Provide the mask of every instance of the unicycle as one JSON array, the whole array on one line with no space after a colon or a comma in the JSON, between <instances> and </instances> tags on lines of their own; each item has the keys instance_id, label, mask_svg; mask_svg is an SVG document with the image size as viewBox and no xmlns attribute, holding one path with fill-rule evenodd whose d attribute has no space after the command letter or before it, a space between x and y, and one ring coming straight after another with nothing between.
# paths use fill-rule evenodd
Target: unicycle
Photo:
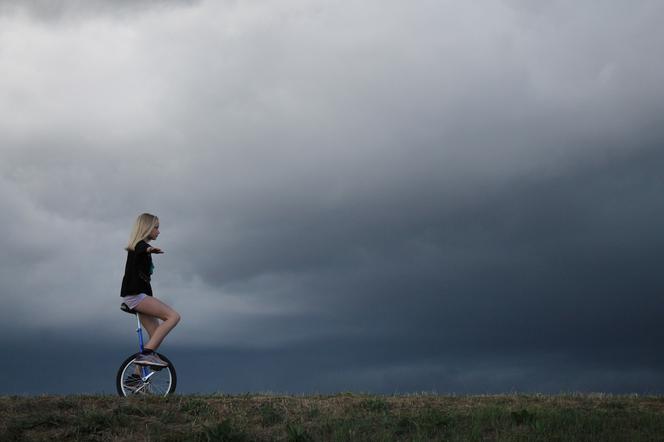
<instances>
[{"instance_id":1,"label":"unicycle","mask_svg":"<svg viewBox=\"0 0 664 442\"><path fill-rule=\"evenodd\" d=\"M130 356L123 362L118 370L116 377L116 383L117 391L120 396L148 395L151 396L167 396L175 391L177 381L176 372L174 366L169 359L160 353L156 353L162 360L168 363L168 367L157 367L135 364L134 362L139 353ZM120 308L125 312L130 313L135 315L137 320L137 330L140 352L144 349L142 329L138 312L129 308L124 302Z\"/></svg>"}]
</instances>

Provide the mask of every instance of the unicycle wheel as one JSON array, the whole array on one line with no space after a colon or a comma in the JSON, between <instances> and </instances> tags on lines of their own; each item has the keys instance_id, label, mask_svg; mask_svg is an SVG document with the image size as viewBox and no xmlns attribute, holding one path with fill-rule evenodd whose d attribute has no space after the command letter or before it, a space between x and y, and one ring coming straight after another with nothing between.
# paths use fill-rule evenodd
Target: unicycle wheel
<instances>
[{"instance_id":1,"label":"unicycle wheel","mask_svg":"<svg viewBox=\"0 0 664 442\"><path fill-rule=\"evenodd\" d=\"M169 364L167 367L153 367L135 364L134 362L138 354L134 354L128 357L122 364L118 370L116 377L116 385L117 391L120 396L133 396L138 395L161 396L166 396L175 392L177 381L176 372L174 367L170 360L162 354L156 353L160 358Z\"/></svg>"}]
</instances>

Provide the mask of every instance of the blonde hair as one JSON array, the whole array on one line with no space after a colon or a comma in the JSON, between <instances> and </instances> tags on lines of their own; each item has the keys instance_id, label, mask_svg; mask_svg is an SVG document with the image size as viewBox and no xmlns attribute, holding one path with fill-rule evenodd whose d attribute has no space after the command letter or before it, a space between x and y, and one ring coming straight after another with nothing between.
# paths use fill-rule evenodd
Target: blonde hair
<instances>
[{"instance_id":1,"label":"blonde hair","mask_svg":"<svg viewBox=\"0 0 664 442\"><path fill-rule=\"evenodd\" d=\"M158 224L159 220L157 216L147 213L141 213L136 220L133 227L126 250L130 251L134 251L137 244L148 237L154 227Z\"/></svg>"}]
</instances>

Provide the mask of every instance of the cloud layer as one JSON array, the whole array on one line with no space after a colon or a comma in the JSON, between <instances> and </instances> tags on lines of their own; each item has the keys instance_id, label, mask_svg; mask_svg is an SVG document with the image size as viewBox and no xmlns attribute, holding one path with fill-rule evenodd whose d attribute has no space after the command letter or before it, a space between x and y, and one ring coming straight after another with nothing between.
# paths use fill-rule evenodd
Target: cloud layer
<instances>
[{"instance_id":1,"label":"cloud layer","mask_svg":"<svg viewBox=\"0 0 664 442\"><path fill-rule=\"evenodd\" d=\"M116 310L124 260L123 247L135 215L146 210L159 214L163 226L155 282L156 294L181 312L184 320L167 340L167 347L185 356L189 348L204 348L211 362L225 357L280 369L236 373L230 390L263 389L296 391L373 390L504 391L509 389L651 391L663 362L653 356L662 337L656 324L664 309L657 303L664 284L657 271L662 245L662 106L664 100L661 21L664 9L653 2L611 2L601 9L561 0L534 7L530 2L372 1L342 6L334 2L291 0L277 3L217 2L0 2L0 196L2 213L0 298L13 308L0 311L3 332L36 346L46 333L74 346L71 335L82 328L108 349L130 342L130 321ZM319 371L320 377L304 377L297 366Z\"/></svg>"}]
</instances>

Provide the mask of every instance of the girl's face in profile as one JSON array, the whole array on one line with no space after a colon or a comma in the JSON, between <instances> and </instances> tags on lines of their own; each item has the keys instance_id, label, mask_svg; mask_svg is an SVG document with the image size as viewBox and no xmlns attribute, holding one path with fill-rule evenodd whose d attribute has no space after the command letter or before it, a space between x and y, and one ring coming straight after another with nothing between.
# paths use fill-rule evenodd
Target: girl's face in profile
<instances>
[{"instance_id":1,"label":"girl's face in profile","mask_svg":"<svg viewBox=\"0 0 664 442\"><path fill-rule=\"evenodd\" d=\"M159 223L157 223L150 233L149 238L152 240L156 240L160 233L159 228Z\"/></svg>"}]
</instances>

